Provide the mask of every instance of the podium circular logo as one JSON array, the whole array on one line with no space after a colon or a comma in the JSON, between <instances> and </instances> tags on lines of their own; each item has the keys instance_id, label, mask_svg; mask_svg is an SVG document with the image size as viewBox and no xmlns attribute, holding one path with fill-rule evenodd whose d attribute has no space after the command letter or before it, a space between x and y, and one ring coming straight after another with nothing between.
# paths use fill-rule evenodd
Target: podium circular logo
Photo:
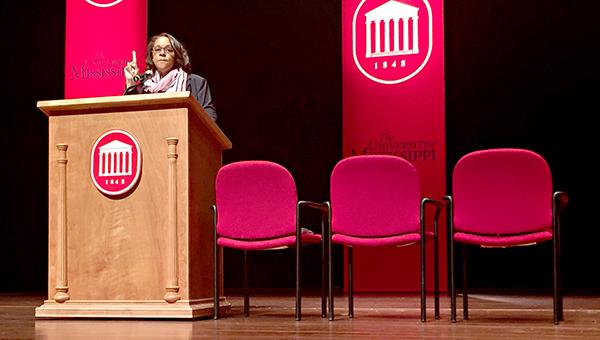
<instances>
[{"instance_id":1,"label":"podium circular logo","mask_svg":"<svg viewBox=\"0 0 600 340\"><path fill-rule=\"evenodd\" d=\"M93 6L104 8L109 7L111 7L121 2L123 1L121 0L111 0L101 1L96 0L96 1L89 0L85 0L87 3Z\"/></svg>"},{"instance_id":2,"label":"podium circular logo","mask_svg":"<svg viewBox=\"0 0 600 340\"><path fill-rule=\"evenodd\" d=\"M141 171L141 151L137 140L129 133L122 130L115 129L106 132L99 137L94 144L91 154L91 167L90 165L91 176L95 187L103 193L110 196L116 196L124 194L130 191L137 183L139 179Z\"/></svg>"},{"instance_id":3,"label":"podium circular logo","mask_svg":"<svg viewBox=\"0 0 600 340\"><path fill-rule=\"evenodd\" d=\"M428 0L362 0L355 10L352 23L352 49L354 62L361 73L370 80L383 84L397 84L409 80L420 72L426 65L431 55L432 49L433 28L431 7Z\"/></svg>"}]
</instances>

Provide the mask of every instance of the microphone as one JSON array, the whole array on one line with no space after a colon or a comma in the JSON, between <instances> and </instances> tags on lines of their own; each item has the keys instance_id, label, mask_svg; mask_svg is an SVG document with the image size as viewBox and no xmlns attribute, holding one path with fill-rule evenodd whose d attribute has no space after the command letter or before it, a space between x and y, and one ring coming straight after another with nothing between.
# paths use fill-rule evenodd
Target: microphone
<instances>
[{"instance_id":1,"label":"microphone","mask_svg":"<svg viewBox=\"0 0 600 340\"><path fill-rule=\"evenodd\" d=\"M147 70L147 71L141 74L136 74L133 78L134 81L139 82L143 82L152 77L152 72L151 70Z\"/></svg>"}]
</instances>

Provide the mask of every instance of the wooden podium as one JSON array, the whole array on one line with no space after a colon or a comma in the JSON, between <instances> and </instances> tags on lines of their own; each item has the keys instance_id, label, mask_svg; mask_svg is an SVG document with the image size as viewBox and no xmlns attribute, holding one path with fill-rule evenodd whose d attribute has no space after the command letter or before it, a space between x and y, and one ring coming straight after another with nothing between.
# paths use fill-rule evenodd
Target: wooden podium
<instances>
[{"instance_id":1,"label":"wooden podium","mask_svg":"<svg viewBox=\"0 0 600 340\"><path fill-rule=\"evenodd\" d=\"M64 100L40 101L37 106L49 117L49 206L48 299L34 311L36 318L193 318L211 316L213 308L212 263L213 216L210 207L215 202L214 185L215 176L222 163L222 151L231 148L231 142L188 92L181 92ZM99 137L111 130L122 130L133 136L139 145L141 164L137 183L127 192L113 197L99 190L93 179L93 150ZM226 309L230 308L230 303L222 296L219 304Z\"/></svg>"}]
</instances>

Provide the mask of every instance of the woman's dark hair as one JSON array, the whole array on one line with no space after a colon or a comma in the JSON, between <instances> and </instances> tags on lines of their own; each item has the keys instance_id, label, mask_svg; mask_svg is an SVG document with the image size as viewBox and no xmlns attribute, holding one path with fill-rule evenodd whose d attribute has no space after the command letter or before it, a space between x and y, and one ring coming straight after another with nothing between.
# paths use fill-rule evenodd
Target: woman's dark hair
<instances>
[{"instance_id":1,"label":"woman's dark hair","mask_svg":"<svg viewBox=\"0 0 600 340\"><path fill-rule=\"evenodd\" d=\"M152 60L153 52L154 45L157 39L161 37L165 37L169 39L170 43L174 50L175 54L174 68L182 68L186 73L191 73L191 65L189 56L187 51L184 47L176 38L171 35L164 32L154 36L150 39L147 47L146 62L146 70L150 70L154 72L157 69Z\"/></svg>"}]
</instances>

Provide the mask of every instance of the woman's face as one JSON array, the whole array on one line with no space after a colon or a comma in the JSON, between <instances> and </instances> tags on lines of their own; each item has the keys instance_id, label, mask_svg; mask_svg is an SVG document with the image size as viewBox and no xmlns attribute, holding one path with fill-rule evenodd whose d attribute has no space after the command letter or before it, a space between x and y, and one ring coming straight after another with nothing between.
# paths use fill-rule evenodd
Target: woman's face
<instances>
[{"instance_id":1,"label":"woman's face","mask_svg":"<svg viewBox=\"0 0 600 340\"><path fill-rule=\"evenodd\" d=\"M161 36L155 41L152 52L152 59L155 66L161 77L165 75L173 68L174 64L175 53L170 41L167 37Z\"/></svg>"}]
</instances>

